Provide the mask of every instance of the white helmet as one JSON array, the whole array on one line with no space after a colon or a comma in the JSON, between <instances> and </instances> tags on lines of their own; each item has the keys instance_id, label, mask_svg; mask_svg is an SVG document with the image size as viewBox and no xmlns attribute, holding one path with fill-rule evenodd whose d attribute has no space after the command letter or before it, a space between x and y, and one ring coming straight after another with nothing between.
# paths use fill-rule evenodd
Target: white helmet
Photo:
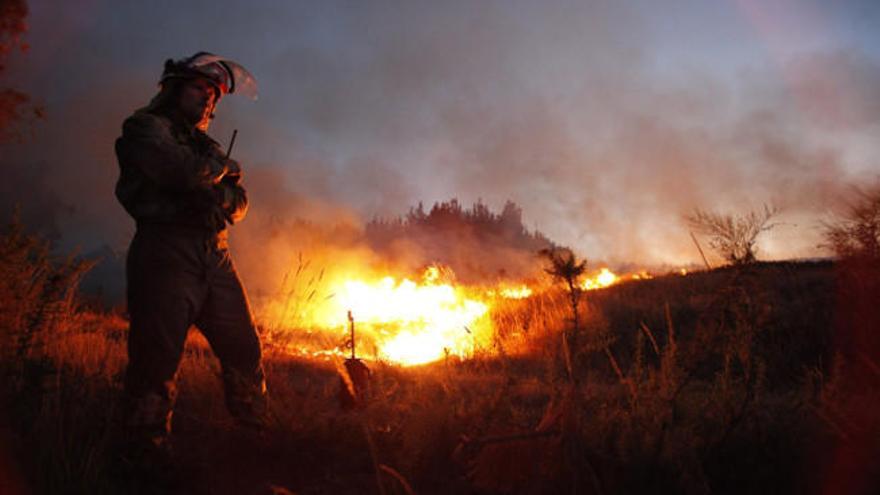
<instances>
[{"instance_id":1,"label":"white helmet","mask_svg":"<svg viewBox=\"0 0 880 495\"><path fill-rule=\"evenodd\" d=\"M249 97L253 100L257 100L257 83L252 74L239 64L229 59L206 52L199 52L192 56L174 62L171 58L166 61L160 84L164 84L167 80L177 78L188 79L200 77L208 80L218 90L218 100L222 95L239 93Z\"/></svg>"}]
</instances>

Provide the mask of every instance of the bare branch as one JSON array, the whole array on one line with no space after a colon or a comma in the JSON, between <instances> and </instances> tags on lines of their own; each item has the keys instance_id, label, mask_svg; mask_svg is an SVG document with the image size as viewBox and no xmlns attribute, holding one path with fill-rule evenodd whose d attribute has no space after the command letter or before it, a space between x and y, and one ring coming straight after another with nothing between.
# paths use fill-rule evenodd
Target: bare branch
<instances>
[{"instance_id":1,"label":"bare branch","mask_svg":"<svg viewBox=\"0 0 880 495\"><path fill-rule=\"evenodd\" d=\"M691 230L709 237L709 246L718 254L731 264L738 265L755 262L757 258L757 241L760 234L777 226L779 223L771 223L771 219L779 213L779 209L765 204L760 211L750 211L744 215L726 214L698 209L684 217Z\"/></svg>"},{"instance_id":2,"label":"bare branch","mask_svg":"<svg viewBox=\"0 0 880 495\"><path fill-rule=\"evenodd\" d=\"M825 223L824 237L825 241L824 245L832 250L837 255L842 258L859 258L880 259L880 183L868 191L857 189L855 193L857 199L848 206L847 211L834 221Z\"/></svg>"}]
</instances>

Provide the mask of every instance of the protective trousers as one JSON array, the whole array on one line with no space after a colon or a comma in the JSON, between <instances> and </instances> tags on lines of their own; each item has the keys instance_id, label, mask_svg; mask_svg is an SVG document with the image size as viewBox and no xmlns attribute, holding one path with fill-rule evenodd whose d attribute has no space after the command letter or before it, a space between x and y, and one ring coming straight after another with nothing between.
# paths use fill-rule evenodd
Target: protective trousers
<instances>
[{"instance_id":1,"label":"protective trousers","mask_svg":"<svg viewBox=\"0 0 880 495\"><path fill-rule=\"evenodd\" d=\"M219 234L192 228L156 225L139 225L127 255L127 293L130 327L128 346L129 362L125 377L126 405L126 426L130 435L147 438L157 446L165 442L170 431L172 411L176 394L175 377L181 358L189 327L195 324L204 335L221 364L227 404L231 414L240 422L260 426L266 413L266 389L261 363L261 349L247 298L228 253L225 230Z\"/></svg>"}]
</instances>

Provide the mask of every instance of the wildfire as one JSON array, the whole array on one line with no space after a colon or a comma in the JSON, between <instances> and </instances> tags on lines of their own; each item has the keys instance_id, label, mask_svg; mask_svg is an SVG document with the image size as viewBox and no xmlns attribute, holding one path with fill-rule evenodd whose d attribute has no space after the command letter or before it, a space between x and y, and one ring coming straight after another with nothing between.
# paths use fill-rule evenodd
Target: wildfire
<instances>
[{"instance_id":1,"label":"wildfire","mask_svg":"<svg viewBox=\"0 0 880 495\"><path fill-rule=\"evenodd\" d=\"M466 356L473 352L475 346L491 334L491 323L485 317L489 311L489 303L481 299L477 294L442 280L443 272L433 265L424 271L421 282L387 276L372 280L367 277L343 279L331 283L329 290L331 295L318 303L311 313L302 318L299 324L343 337L347 331L347 312L351 311L357 327L358 348L374 347L376 356L404 365L415 365L435 361L447 355Z\"/></svg>"},{"instance_id":2,"label":"wildfire","mask_svg":"<svg viewBox=\"0 0 880 495\"><path fill-rule=\"evenodd\" d=\"M584 290L592 290L604 288L614 284L619 280L619 277L607 268L603 267L597 275L586 279L582 282L581 287Z\"/></svg>"},{"instance_id":3,"label":"wildfire","mask_svg":"<svg viewBox=\"0 0 880 495\"><path fill-rule=\"evenodd\" d=\"M494 286L473 287L455 284L453 274L448 268L430 266L415 280L410 278L372 275L368 273L353 274L342 268L322 279L324 297L316 295L317 289L298 291L309 294L307 298L291 302L290 294L282 304L281 299L270 302L267 316L282 333L299 328L298 336L307 336L312 343L309 349L300 338L296 345L289 344L291 350L316 357L346 355L346 341L349 335L348 311L352 314L356 328L357 350L364 357L374 357L405 365L415 365L436 361L448 356L466 357L491 341L493 331L490 313L493 307L505 300L515 301L532 297L538 288L524 284L501 283ZM604 288L624 280L650 278L647 272L619 276L607 268L603 268L580 284L582 289L589 290ZM284 293L293 294L295 290L285 288Z\"/></svg>"},{"instance_id":4,"label":"wildfire","mask_svg":"<svg viewBox=\"0 0 880 495\"><path fill-rule=\"evenodd\" d=\"M525 285L521 285L516 287L505 287L500 289L500 296L507 299L524 299L530 297L533 293L532 289Z\"/></svg>"},{"instance_id":5,"label":"wildfire","mask_svg":"<svg viewBox=\"0 0 880 495\"><path fill-rule=\"evenodd\" d=\"M349 308L361 324L369 326L390 337L381 344L381 354L393 361L405 364L420 364L440 359L446 353L462 355L472 350L472 343L466 338L475 322L486 314L489 308L486 304L469 298L450 284L437 284L436 272L430 271L425 274L423 285L407 279L398 282L393 277L385 277L375 284L359 281L347 281L337 296L340 308ZM388 335L391 330L397 331L392 335Z\"/></svg>"}]
</instances>

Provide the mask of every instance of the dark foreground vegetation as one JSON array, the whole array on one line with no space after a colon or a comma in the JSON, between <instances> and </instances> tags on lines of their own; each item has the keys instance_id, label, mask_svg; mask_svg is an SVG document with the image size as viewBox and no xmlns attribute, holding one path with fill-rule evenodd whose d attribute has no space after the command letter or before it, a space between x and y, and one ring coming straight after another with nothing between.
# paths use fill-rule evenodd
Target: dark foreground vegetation
<instances>
[{"instance_id":1,"label":"dark foreground vegetation","mask_svg":"<svg viewBox=\"0 0 880 495\"><path fill-rule=\"evenodd\" d=\"M340 411L338 364L290 358L267 343L267 368L273 421L264 435L236 429L224 409L218 364L201 338L193 332L179 375L180 395L175 415L175 470L136 473L119 460L115 446L120 432L118 417L127 323L121 315L91 312L79 303L75 284L88 267L71 259L53 259L42 242L14 227L0 238L0 320L2 331L0 434L0 493L192 493L196 494L303 493L875 493L880 485L880 371L876 350L877 312L872 268L828 262L766 263L630 282L578 297L578 322L573 325L569 293L551 291L498 308L493 315L498 330L494 343L469 360L451 360L411 369L373 362L372 394L367 408L353 412Z\"/></svg>"}]
</instances>

